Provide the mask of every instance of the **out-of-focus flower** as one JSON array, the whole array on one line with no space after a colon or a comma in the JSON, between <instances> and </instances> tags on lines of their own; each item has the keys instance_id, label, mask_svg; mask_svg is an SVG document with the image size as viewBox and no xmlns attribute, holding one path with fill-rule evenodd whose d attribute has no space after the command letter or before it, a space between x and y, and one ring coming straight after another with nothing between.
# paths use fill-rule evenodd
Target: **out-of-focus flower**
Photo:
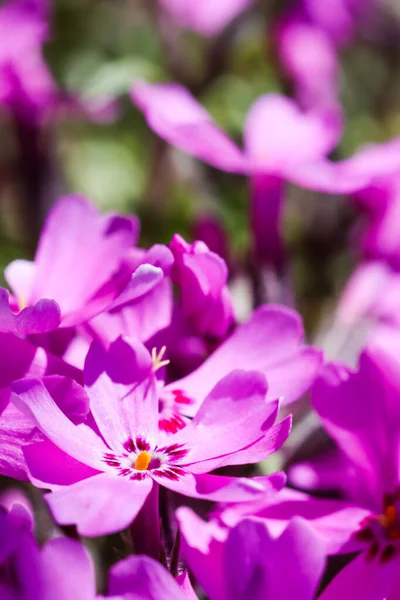
<instances>
[{"instance_id":1,"label":"out-of-focus flower","mask_svg":"<svg viewBox=\"0 0 400 600\"><path fill-rule=\"evenodd\" d=\"M400 543L399 454L400 432L400 369L398 361L382 350L370 349L361 356L358 372L354 372L343 366L331 364L326 367L323 375L314 388L313 404L325 428L335 441L350 466L353 476L337 482L343 493L366 513L362 519L358 518L339 525L334 514L325 516L324 527L330 526L334 534L342 527L343 534L347 531L350 541L362 550L361 554L347 565L320 598L325 600L337 597L378 600L394 597L397 589L400 563ZM313 525L318 529L319 523L315 520ZM346 507L344 500L341 506Z\"/></svg>"},{"instance_id":2,"label":"out-of-focus flower","mask_svg":"<svg viewBox=\"0 0 400 600\"><path fill-rule=\"evenodd\" d=\"M82 545L74 540L63 538L58 538L47 541L40 549L32 534L32 520L22 505L14 504L9 513L0 508L0 536L1 540L0 557L0 597L4 600L49 600L57 598L64 600L95 600L96 596L94 566L88 554Z\"/></svg>"},{"instance_id":3,"label":"out-of-focus flower","mask_svg":"<svg viewBox=\"0 0 400 600\"><path fill-rule=\"evenodd\" d=\"M364 213L366 223L360 227L362 235L358 248L363 258L370 260L381 260L387 263L395 270L400 270L400 173L395 176L377 181L374 186L367 188L355 196L354 200L356 204Z\"/></svg>"},{"instance_id":4,"label":"out-of-focus flower","mask_svg":"<svg viewBox=\"0 0 400 600\"><path fill-rule=\"evenodd\" d=\"M205 37L214 36L220 33L233 19L239 15L252 4L254 0L219 0L216 2L213 0L197 0L194 2L191 0L159 0L162 7L180 26L196 32Z\"/></svg>"},{"instance_id":5,"label":"out-of-focus flower","mask_svg":"<svg viewBox=\"0 0 400 600\"><path fill-rule=\"evenodd\" d=\"M274 536L278 535L295 514L305 518L319 535L327 553L345 553L359 551L359 555L346 566L320 597L324 600L332 599L385 600L396 596L400 563L400 516L399 477L400 407L398 400L400 392L400 367L398 361L382 350L370 349L361 355L358 372L338 364L328 364L314 389L313 405L327 431L336 442L340 455L334 479L334 457L330 458L329 469L332 481L345 499L335 500L316 498L288 489L273 498L257 499L249 504L233 505L216 514L225 526L231 527L248 514L264 520ZM318 468L324 469L324 461L314 462L315 475L314 482L323 481L318 475ZM343 462L347 462L348 470L343 478Z\"/></svg>"},{"instance_id":6,"label":"out-of-focus flower","mask_svg":"<svg viewBox=\"0 0 400 600\"><path fill-rule=\"evenodd\" d=\"M26 0L12 0L3 4L0 10L0 103L12 107L23 119L36 121L41 118L43 112L51 108L57 100L58 92L50 71L43 58L43 45L49 36L48 25L48 7L46 1Z\"/></svg>"},{"instance_id":7,"label":"out-of-focus flower","mask_svg":"<svg viewBox=\"0 0 400 600\"><path fill-rule=\"evenodd\" d=\"M265 523L260 520L244 519L232 530L223 530L212 523L205 523L188 508L180 508L177 513L183 539L182 548L186 561L210 600L246 600L250 598L254 600L310 600L314 597L325 566L324 548L318 536L304 519L294 519L277 539L271 536Z\"/></svg>"},{"instance_id":8,"label":"out-of-focus flower","mask_svg":"<svg viewBox=\"0 0 400 600\"><path fill-rule=\"evenodd\" d=\"M263 95L252 106L247 116L244 134L245 150L240 150L212 120L210 116L188 91L179 85L138 83L132 88L131 95L134 102L144 113L150 127L159 135L170 143L215 167L230 172L246 174L252 176L252 203L251 214L257 255L263 259L281 265L283 252L280 231L280 219L284 180L296 181L296 173L306 165L317 163L333 149L341 134L342 127L336 111L302 112L293 100L276 94Z\"/></svg>"},{"instance_id":9,"label":"out-of-focus flower","mask_svg":"<svg viewBox=\"0 0 400 600\"><path fill-rule=\"evenodd\" d=\"M199 333L221 337L225 336L234 319L232 301L227 287L228 271L225 261L218 255L210 251L202 241L189 244L179 235L175 235L171 241L170 248L174 256L174 265L171 273L172 281L180 286L182 309L184 313L195 325Z\"/></svg>"},{"instance_id":10,"label":"out-of-focus flower","mask_svg":"<svg viewBox=\"0 0 400 600\"><path fill-rule=\"evenodd\" d=\"M304 19L301 14L291 13L276 23L274 30L274 37L280 63L292 81L294 86L295 96L300 105L307 109L312 109L326 107L337 111L339 116L342 111L339 99L339 62L336 49L329 37L323 30Z\"/></svg>"},{"instance_id":11,"label":"out-of-focus flower","mask_svg":"<svg viewBox=\"0 0 400 600\"><path fill-rule=\"evenodd\" d=\"M186 573L181 574L174 580L172 576L155 560L147 556L131 556L119 562L111 568L109 576L109 593L112 598L150 600L159 600L163 598L170 600L197 600Z\"/></svg>"},{"instance_id":12,"label":"out-of-focus flower","mask_svg":"<svg viewBox=\"0 0 400 600\"><path fill-rule=\"evenodd\" d=\"M57 326L68 327L83 323L103 311L135 299L151 290L163 277L162 269L149 265L142 265L134 271L129 254L138 234L137 218L114 215L102 215L81 196L67 196L58 202L49 215L40 239L34 262L19 259L13 262L5 269L5 278L16 295L9 306L7 293L4 289L0 295L2 312L0 323L2 330L24 335L55 330Z\"/></svg>"},{"instance_id":13,"label":"out-of-focus flower","mask_svg":"<svg viewBox=\"0 0 400 600\"><path fill-rule=\"evenodd\" d=\"M357 25L371 14L376 0L327 0L323 5L317 0L301 0L302 7L307 18L315 25L325 32L332 40L336 44L340 46L349 43L354 35Z\"/></svg>"},{"instance_id":14,"label":"out-of-focus flower","mask_svg":"<svg viewBox=\"0 0 400 600\"><path fill-rule=\"evenodd\" d=\"M168 439L159 433L158 397L154 370L161 366L161 356L150 357L141 343L119 339L106 351L97 342L92 345L85 364L85 387L90 400L90 408L99 432L84 424L76 426L58 407L40 380L25 379L13 384L13 402L31 415L46 438L45 442L24 447L24 452L31 480L38 486L55 490L46 498L57 521L61 524L76 523L81 534L93 536L124 529L134 520L154 485L159 484L188 496L213 500L236 501L247 500L269 489L273 491L282 487L286 478L281 474L251 479L206 475L212 470L222 465L258 462L280 447L289 434L291 421L290 417L275 425L279 401L265 401L267 386L264 376L257 372L236 371L218 383L205 400L194 418L186 427Z\"/></svg>"}]
</instances>

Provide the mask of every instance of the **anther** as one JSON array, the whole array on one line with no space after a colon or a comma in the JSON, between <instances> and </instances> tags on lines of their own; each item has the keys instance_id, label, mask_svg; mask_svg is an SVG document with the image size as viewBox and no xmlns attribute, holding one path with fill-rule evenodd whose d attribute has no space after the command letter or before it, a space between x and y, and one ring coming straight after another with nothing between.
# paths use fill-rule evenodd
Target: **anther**
<instances>
[{"instance_id":1,"label":"anther","mask_svg":"<svg viewBox=\"0 0 400 600\"><path fill-rule=\"evenodd\" d=\"M154 346L151 353L153 365L153 371L155 372L164 366L168 365L171 361L167 359L166 360L162 360L167 348L164 345L157 354L157 350Z\"/></svg>"}]
</instances>

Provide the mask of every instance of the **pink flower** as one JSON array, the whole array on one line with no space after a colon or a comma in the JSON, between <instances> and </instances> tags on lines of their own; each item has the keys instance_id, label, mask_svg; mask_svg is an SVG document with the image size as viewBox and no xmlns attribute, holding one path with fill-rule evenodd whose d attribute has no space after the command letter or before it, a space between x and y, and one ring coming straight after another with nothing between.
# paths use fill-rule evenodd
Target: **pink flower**
<instances>
[{"instance_id":1,"label":"pink flower","mask_svg":"<svg viewBox=\"0 0 400 600\"><path fill-rule=\"evenodd\" d=\"M123 529L132 522L143 505L153 486L159 484L188 496L213 500L242 501L282 486L286 478L281 474L252 479L207 475L211 470L223 465L257 462L279 448L290 432L290 416L274 426L278 410L278 401L265 401L267 386L263 375L256 372L235 371L218 383L206 398L193 420L182 430L167 439L158 429L158 396L151 358L140 343L119 339L107 351L95 342L91 347L85 365L85 385L96 427L92 428L89 424L74 425L58 407L39 380L25 379L14 384L13 402L31 415L40 431L47 437L46 441L26 446L24 452L31 480L38 486L54 490L46 499L57 522L61 524L75 523L83 535L99 535Z\"/></svg>"},{"instance_id":2,"label":"pink flower","mask_svg":"<svg viewBox=\"0 0 400 600\"><path fill-rule=\"evenodd\" d=\"M67 196L59 201L49 214L42 232L34 261L16 260L5 269L5 277L15 294L10 307L7 291L0 289L0 330L12 332L21 335L51 331L59 327L70 327L84 322L105 310L139 297L154 287L163 277L162 269L149 265L142 265L133 270L130 253L138 235L138 223L136 217L124 217L116 215L101 215L85 198L78 196Z\"/></svg>"}]
</instances>

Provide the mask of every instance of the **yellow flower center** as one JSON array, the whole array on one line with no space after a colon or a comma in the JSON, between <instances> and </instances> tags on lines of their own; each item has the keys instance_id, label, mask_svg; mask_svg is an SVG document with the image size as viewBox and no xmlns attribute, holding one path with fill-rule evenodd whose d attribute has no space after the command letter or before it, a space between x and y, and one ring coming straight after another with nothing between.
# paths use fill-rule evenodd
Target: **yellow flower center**
<instances>
[{"instance_id":1,"label":"yellow flower center","mask_svg":"<svg viewBox=\"0 0 400 600\"><path fill-rule=\"evenodd\" d=\"M137 470L143 471L147 470L150 464L152 458L150 453L146 451L142 451L138 456L133 467Z\"/></svg>"}]
</instances>

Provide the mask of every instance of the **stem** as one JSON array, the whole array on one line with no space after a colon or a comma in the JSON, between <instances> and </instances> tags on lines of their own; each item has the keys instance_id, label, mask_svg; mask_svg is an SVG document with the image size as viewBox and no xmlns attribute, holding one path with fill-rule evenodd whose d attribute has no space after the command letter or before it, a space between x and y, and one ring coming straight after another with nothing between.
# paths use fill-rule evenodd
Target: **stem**
<instances>
[{"instance_id":1,"label":"stem","mask_svg":"<svg viewBox=\"0 0 400 600\"><path fill-rule=\"evenodd\" d=\"M250 182L250 197L249 216L253 242L251 261L249 268L253 289L254 307L267 303L279 303L293 306L293 300L287 268L286 254L281 232L282 222L284 183L281 178L274 176L261 174L253 177Z\"/></svg>"},{"instance_id":2,"label":"stem","mask_svg":"<svg viewBox=\"0 0 400 600\"><path fill-rule=\"evenodd\" d=\"M136 518L133 522L130 527L131 536L136 554L144 554L156 559L158 559L162 550L162 544L160 528L159 507L159 485L153 481L153 487L145 502Z\"/></svg>"},{"instance_id":3,"label":"stem","mask_svg":"<svg viewBox=\"0 0 400 600\"><path fill-rule=\"evenodd\" d=\"M19 111L14 112L14 125L19 148L18 178L21 182L24 207L24 234L32 250L36 245L42 223L42 217L45 210L44 199L48 186L50 169L49 160L43 146L43 138L40 125L34 121L30 121Z\"/></svg>"}]
</instances>

